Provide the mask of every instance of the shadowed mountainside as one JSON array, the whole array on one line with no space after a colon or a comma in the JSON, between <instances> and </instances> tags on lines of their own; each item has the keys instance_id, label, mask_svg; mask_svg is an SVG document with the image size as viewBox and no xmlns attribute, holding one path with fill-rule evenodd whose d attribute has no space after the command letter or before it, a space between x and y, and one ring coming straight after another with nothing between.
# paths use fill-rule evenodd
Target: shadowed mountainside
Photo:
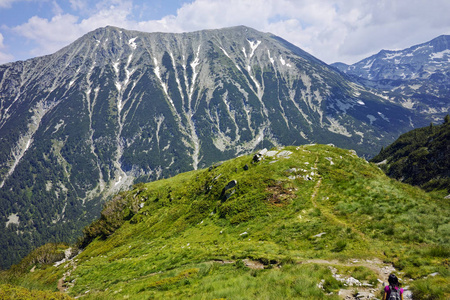
<instances>
[{"instance_id":1,"label":"shadowed mountainside","mask_svg":"<svg viewBox=\"0 0 450 300\"><path fill-rule=\"evenodd\" d=\"M430 124L430 126L413 130L400 136L394 143L385 148L376 156L371 161L378 164L386 173L389 176L397 179L409 184L420 186L426 190L445 189L450 194L450 117L447 115L443 124L439 125Z\"/></svg>"}]
</instances>

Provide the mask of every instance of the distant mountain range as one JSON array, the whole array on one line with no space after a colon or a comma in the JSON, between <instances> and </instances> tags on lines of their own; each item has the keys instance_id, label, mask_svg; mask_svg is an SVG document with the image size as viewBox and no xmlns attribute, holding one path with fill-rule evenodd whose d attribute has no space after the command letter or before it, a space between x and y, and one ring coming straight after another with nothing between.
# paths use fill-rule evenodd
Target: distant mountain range
<instances>
[{"instance_id":1,"label":"distant mountain range","mask_svg":"<svg viewBox=\"0 0 450 300\"><path fill-rule=\"evenodd\" d=\"M445 114L449 112L450 104L450 35L442 35L428 42L402 50L394 51L383 50L378 53L351 65L336 63L331 65L351 76L366 87L371 87L380 91L385 96L405 107L413 109L422 114L429 114L434 116L436 122L442 120Z\"/></svg>"},{"instance_id":2,"label":"distant mountain range","mask_svg":"<svg viewBox=\"0 0 450 300\"><path fill-rule=\"evenodd\" d=\"M408 94L403 90L391 92L388 87L401 79L366 79L342 72L324 63L279 37L242 26L230 28L179 34L138 32L112 27L101 28L89 33L54 54L0 66L0 213L5 229L0 231L0 267L6 267L17 261L32 248L50 241L73 241L99 213L104 200L136 182L156 180L186 171L200 168L265 147L314 143L332 143L340 147L355 149L360 156L371 157L403 133L442 117L448 110L449 103L440 91L427 92L430 88L425 77L402 79L401 85L422 93ZM432 50L436 60L448 56L443 46ZM448 81L442 80L442 91L448 90ZM434 71L434 78L449 73ZM413 89L415 80L420 80L421 86ZM441 70L449 64L441 59ZM404 52L407 59L416 53Z\"/></svg>"}]
</instances>

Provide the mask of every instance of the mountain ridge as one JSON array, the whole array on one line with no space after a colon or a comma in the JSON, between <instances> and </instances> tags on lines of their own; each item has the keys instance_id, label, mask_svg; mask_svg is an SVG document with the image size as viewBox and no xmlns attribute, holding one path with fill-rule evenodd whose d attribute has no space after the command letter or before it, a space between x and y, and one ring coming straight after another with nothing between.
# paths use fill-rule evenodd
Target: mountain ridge
<instances>
[{"instance_id":1,"label":"mountain ridge","mask_svg":"<svg viewBox=\"0 0 450 300\"><path fill-rule=\"evenodd\" d=\"M401 50L381 50L377 53L365 58L354 64L350 65L343 63L333 63L331 65L336 67L342 71L372 80L389 79L395 80L396 79L414 79L416 75L414 74L409 77L388 77L389 73L379 75L375 75L379 70L372 65L378 60L391 60L396 57L400 58L395 60L395 64L405 64L410 62L409 67L416 67L410 63L415 59L411 53L418 51L424 48L432 48L432 51L423 51L420 54L423 59L427 57L431 58L431 60L441 58L439 54L430 55L430 53L442 53L443 56L448 54L443 52L450 49L450 35L442 35L427 42L409 47ZM364 65L363 68L359 66ZM373 67L375 70L371 71Z\"/></svg>"},{"instance_id":2,"label":"mountain ridge","mask_svg":"<svg viewBox=\"0 0 450 300\"><path fill-rule=\"evenodd\" d=\"M352 65L340 63L331 64L337 69L347 74L369 89L377 90L394 102L431 116L434 122L441 121L450 110L450 106L447 99L450 95L450 88L448 75L450 70L450 35L442 35L430 41L401 50L383 50Z\"/></svg>"},{"instance_id":3,"label":"mountain ridge","mask_svg":"<svg viewBox=\"0 0 450 300\"><path fill-rule=\"evenodd\" d=\"M5 267L25 254L30 249L45 242L75 238L99 213L104 200L137 182L156 180L194 169L207 167L216 162L252 152L258 149L291 144L328 143L356 150L361 156L370 157L383 145L393 141L400 133L429 122L429 117L394 103L388 98L373 92L283 39L245 27L177 34L129 31L113 27L106 27L89 33L52 55L0 66L0 196L1 220L7 230L0 232L2 259L13 252L14 257L0 264ZM11 251L10 241L17 241L22 246Z\"/></svg>"}]
</instances>

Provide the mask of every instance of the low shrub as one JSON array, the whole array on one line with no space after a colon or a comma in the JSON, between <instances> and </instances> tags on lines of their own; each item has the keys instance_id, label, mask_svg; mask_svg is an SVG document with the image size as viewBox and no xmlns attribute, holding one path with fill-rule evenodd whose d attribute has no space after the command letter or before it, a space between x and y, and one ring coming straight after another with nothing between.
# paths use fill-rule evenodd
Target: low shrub
<instances>
[{"instance_id":1,"label":"low shrub","mask_svg":"<svg viewBox=\"0 0 450 300\"><path fill-rule=\"evenodd\" d=\"M7 284L0 284L0 299L5 300L27 300L42 299L63 300L67 300L74 299L69 296L65 294L58 292L46 291L32 290L25 288L11 285Z\"/></svg>"},{"instance_id":2,"label":"low shrub","mask_svg":"<svg viewBox=\"0 0 450 300\"><path fill-rule=\"evenodd\" d=\"M449 278L436 277L427 277L429 278L414 281L411 285L411 289L414 299L432 300L443 299L449 299L447 298L450 294L450 282Z\"/></svg>"}]
</instances>

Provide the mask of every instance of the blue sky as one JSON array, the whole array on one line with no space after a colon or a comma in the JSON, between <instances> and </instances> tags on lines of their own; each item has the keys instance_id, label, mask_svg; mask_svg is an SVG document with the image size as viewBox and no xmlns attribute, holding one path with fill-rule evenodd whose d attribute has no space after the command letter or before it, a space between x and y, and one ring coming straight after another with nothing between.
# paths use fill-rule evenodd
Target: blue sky
<instances>
[{"instance_id":1,"label":"blue sky","mask_svg":"<svg viewBox=\"0 0 450 300\"><path fill-rule=\"evenodd\" d=\"M270 32L280 36L327 63L339 61L347 63L354 63L382 49L401 49L430 40L442 34L450 34L450 1L446 0L189 0L102 0L98 1L80 0L0 0L0 64L53 53L90 31L109 25L149 32L161 31L166 32L182 32L242 25L249 26L264 32Z\"/></svg>"}]
</instances>

